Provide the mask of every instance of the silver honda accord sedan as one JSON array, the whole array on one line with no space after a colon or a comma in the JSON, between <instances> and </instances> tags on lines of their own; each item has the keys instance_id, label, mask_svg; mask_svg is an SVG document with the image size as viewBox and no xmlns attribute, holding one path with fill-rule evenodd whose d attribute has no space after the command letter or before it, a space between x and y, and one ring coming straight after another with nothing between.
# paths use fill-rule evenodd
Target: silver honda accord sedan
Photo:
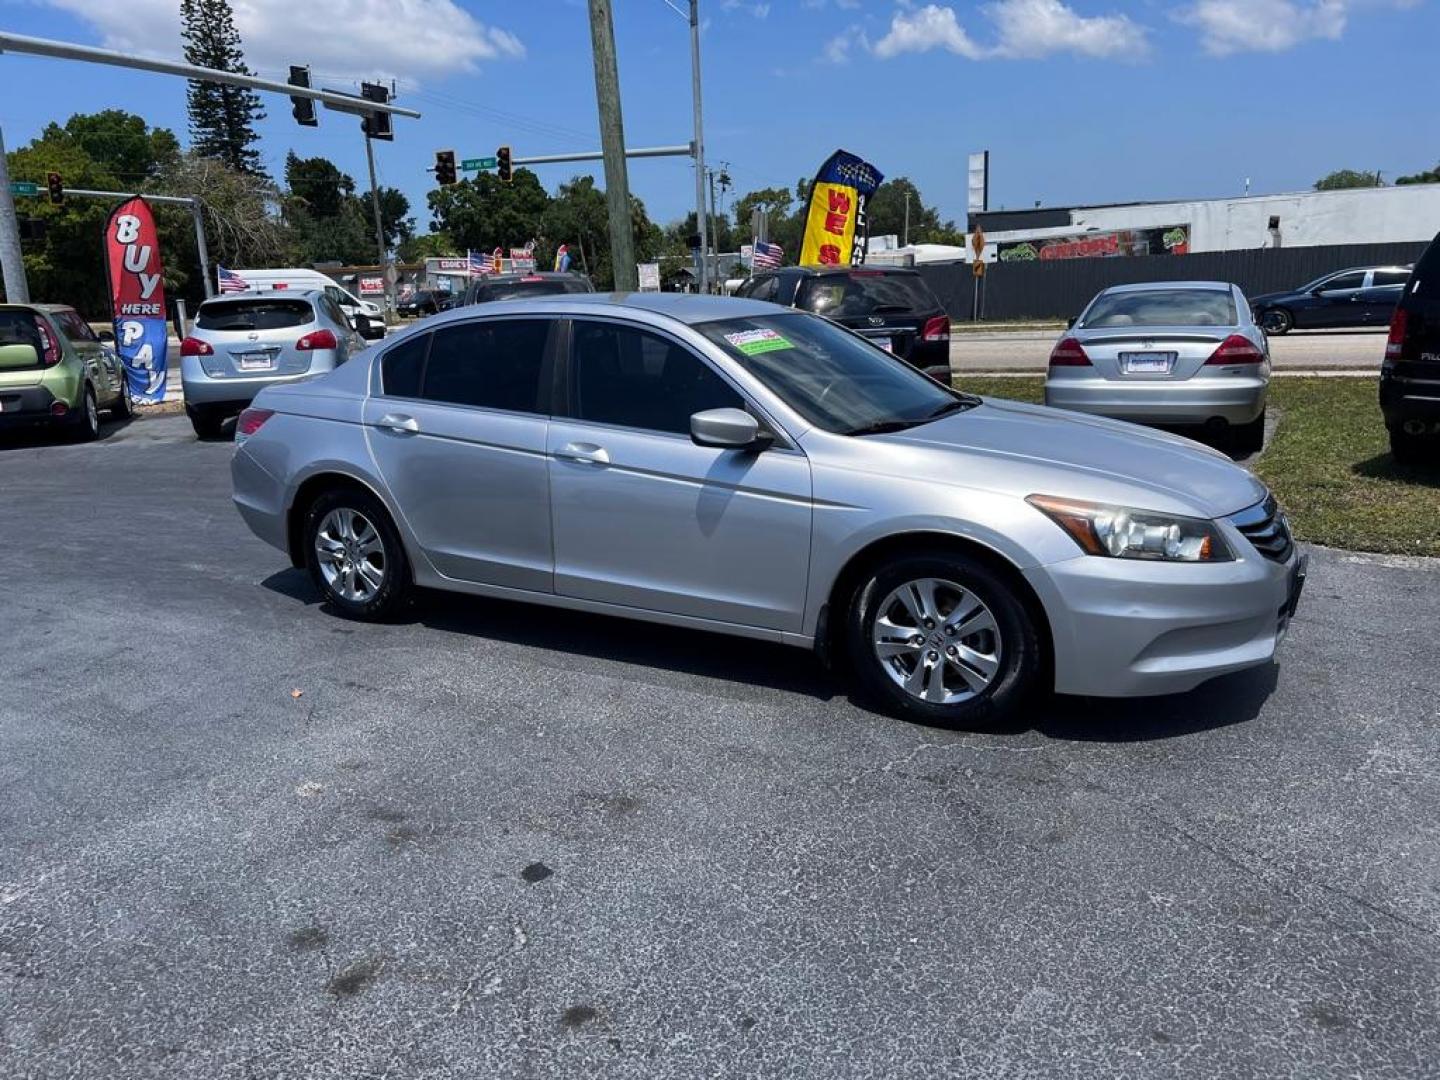
<instances>
[{"instance_id":1,"label":"silver honda accord sedan","mask_svg":"<svg viewBox=\"0 0 1440 1080\"><path fill-rule=\"evenodd\" d=\"M1237 286L1226 282L1183 281L1120 285L1101 291L1053 348L1044 389L1046 405L1136 422L1178 426L1202 425L1229 436L1236 449L1248 453L1261 450L1271 369L1267 336L1253 321L1249 302Z\"/></svg>"},{"instance_id":2,"label":"silver honda accord sedan","mask_svg":"<svg viewBox=\"0 0 1440 1080\"><path fill-rule=\"evenodd\" d=\"M1174 435L1036 406L974 397L944 386L827 319L757 301L672 294L574 295L471 306L429 318L315 381L265 389L238 421L233 500L253 531L308 571L334 611L364 620L395 617L419 586L758 638L820 651L853 675L870 701L908 718L964 726L1001 721L1037 689L1100 696L1182 692L1213 676L1270 661L1297 603L1305 571L1282 513L1260 481L1216 452Z\"/></svg>"}]
</instances>

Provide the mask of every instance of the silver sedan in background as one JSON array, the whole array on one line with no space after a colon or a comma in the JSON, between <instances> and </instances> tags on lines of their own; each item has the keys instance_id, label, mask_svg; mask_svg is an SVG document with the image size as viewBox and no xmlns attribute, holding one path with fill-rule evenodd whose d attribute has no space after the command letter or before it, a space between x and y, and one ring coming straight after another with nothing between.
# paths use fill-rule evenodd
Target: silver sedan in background
<instances>
[{"instance_id":1,"label":"silver sedan in background","mask_svg":"<svg viewBox=\"0 0 1440 1080\"><path fill-rule=\"evenodd\" d=\"M364 620L395 617L418 585L762 639L830 654L872 700L901 715L934 723L967 725L1005 718L1034 690L1110 696L1182 692L1215 675L1270 661L1297 601L1305 570L1278 506L1260 482L1221 454L1169 433L954 391L832 321L759 301L660 293L616 295L578 294L471 306L428 318L320 379L264 389L240 419L232 468L235 505L252 530L308 572L333 611Z\"/></svg>"},{"instance_id":2,"label":"silver sedan in background","mask_svg":"<svg viewBox=\"0 0 1440 1080\"><path fill-rule=\"evenodd\" d=\"M1046 405L1145 424L1169 426L1203 426L1216 434L1228 434L1235 449L1246 454L1261 449L1271 367L1266 336L1253 320L1250 306L1239 287L1229 283L1196 281L1137 284L1112 287L1099 293L1056 345L1050 357L1045 387Z\"/></svg>"}]
</instances>

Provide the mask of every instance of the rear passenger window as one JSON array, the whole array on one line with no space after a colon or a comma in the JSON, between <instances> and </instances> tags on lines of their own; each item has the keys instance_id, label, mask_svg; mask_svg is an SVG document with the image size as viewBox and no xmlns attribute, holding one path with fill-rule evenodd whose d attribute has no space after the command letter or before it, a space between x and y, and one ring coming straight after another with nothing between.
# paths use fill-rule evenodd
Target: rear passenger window
<instances>
[{"instance_id":1,"label":"rear passenger window","mask_svg":"<svg viewBox=\"0 0 1440 1080\"><path fill-rule=\"evenodd\" d=\"M1409 279L1411 273L1407 270L1378 270L1373 273L1372 287L1378 287L1402 285Z\"/></svg>"},{"instance_id":2,"label":"rear passenger window","mask_svg":"<svg viewBox=\"0 0 1440 1080\"><path fill-rule=\"evenodd\" d=\"M512 319L479 321L459 324L435 331L425 369L422 396L429 401L533 413L540 411L540 380L549 325L547 320Z\"/></svg>"},{"instance_id":3,"label":"rear passenger window","mask_svg":"<svg viewBox=\"0 0 1440 1080\"><path fill-rule=\"evenodd\" d=\"M387 350L381 360L382 372L382 390L386 396L419 398L426 352L432 335L422 334L410 338Z\"/></svg>"}]
</instances>

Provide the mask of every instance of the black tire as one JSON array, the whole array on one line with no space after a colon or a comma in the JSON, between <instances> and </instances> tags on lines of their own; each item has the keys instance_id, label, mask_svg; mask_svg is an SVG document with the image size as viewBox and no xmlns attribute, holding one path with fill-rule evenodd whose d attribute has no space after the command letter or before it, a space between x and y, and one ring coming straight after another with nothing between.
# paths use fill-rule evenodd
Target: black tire
<instances>
[{"instance_id":1,"label":"black tire","mask_svg":"<svg viewBox=\"0 0 1440 1080\"><path fill-rule=\"evenodd\" d=\"M130 420L134 414L133 405L129 393L128 382L123 377L119 395L116 401L109 410L113 420Z\"/></svg>"},{"instance_id":2,"label":"black tire","mask_svg":"<svg viewBox=\"0 0 1440 1080\"><path fill-rule=\"evenodd\" d=\"M1406 464L1421 464L1429 455L1440 459L1440 439L1427 440L1422 436L1411 435L1397 427L1389 429L1389 438L1392 456L1397 463ZM1428 448L1430 455L1426 453Z\"/></svg>"},{"instance_id":3,"label":"black tire","mask_svg":"<svg viewBox=\"0 0 1440 1080\"><path fill-rule=\"evenodd\" d=\"M1261 313L1260 324L1263 330L1269 335L1282 336L1290 332L1294 327L1294 318L1291 312L1283 308L1270 308Z\"/></svg>"},{"instance_id":4,"label":"black tire","mask_svg":"<svg viewBox=\"0 0 1440 1080\"><path fill-rule=\"evenodd\" d=\"M407 557L397 531L385 507L374 495L357 486L346 485L325 491L307 508L301 533L305 565L314 583L333 610L346 617L363 621L385 621L398 617L410 604L414 591ZM317 535L328 517L336 510L347 510L370 523L378 536L383 553L380 565L384 576L373 596L361 601L348 597L335 587L322 569L317 550Z\"/></svg>"},{"instance_id":5,"label":"black tire","mask_svg":"<svg viewBox=\"0 0 1440 1080\"><path fill-rule=\"evenodd\" d=\"M1233 448L1238 453L1247 455L1257 453L1263 449L1266 418L1266 411L1262 410L1261 414L1254 421L1233 427L1231 434Z\"/></svg>"},{"instance_id":6,"label":"black tire","mask_svg":"<svg viewBox=\"0 0 1440 1080\"><path fill-rule=\"evenodd\" d=\"M982 561L962 554L938 550L896 558L869 571L857 587L845 616L845 645L854 675L864 696L900 718L943 727L996 729L1012 726L1025 700L1039 690L1044 664L1041 640L1034 621L1011 580ZM908 582L930 578L952 582L988 608L996 626L998 667L986 687L963 700L948 704L923 701L901 687L878 656L871 637L881 604L896 590ZM941 654L938 650L924 653L937 661ZM941 660L945 678L954 674ZM915 666L921 664L921 654L915 653Z\"/></svg>"},{"instance_id":7,"label":"black tire","mask_svg":"<svg viewBox=\"0 0 1440 1080\"><path fill-rule=\"evenodd\" d=\"M185 408L193 428L198 439L207 441L219 439L222 435L224 420L223 415L211 409L187 404Z\"/></svg>"},{"instance_id":8,"label":"black tire","mask_svg":"<svg viewBox=\"0 0 1440 1080\"><path fill-rule=\"evenodd\" d=\"M75 442L89 442L97 440L100 432L97 400L93 388L86 384L76 416L72 422L71 435Z\"/></svg>"}]
</instances>

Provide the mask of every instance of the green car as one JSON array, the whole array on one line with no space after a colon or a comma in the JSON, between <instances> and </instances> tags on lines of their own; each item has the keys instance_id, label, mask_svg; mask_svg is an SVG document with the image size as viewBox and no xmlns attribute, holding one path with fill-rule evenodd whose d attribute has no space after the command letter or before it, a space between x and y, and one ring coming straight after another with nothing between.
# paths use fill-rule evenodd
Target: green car
<instances>
[{"instance_id":1,"label":"green car","mask_svg":"<svg viewBox=\"0 0 1440 1080\"><path fill-rule=\"evenodd\" d=\"M131 404L124 367L114 350L100 339L74 309L60 305L28 305L0 304L0 428L37 425L62 428L78 441L90 441L99 435L99 410L108 410L115 419L131 416Z\"/></svg>"}]
</instances>

